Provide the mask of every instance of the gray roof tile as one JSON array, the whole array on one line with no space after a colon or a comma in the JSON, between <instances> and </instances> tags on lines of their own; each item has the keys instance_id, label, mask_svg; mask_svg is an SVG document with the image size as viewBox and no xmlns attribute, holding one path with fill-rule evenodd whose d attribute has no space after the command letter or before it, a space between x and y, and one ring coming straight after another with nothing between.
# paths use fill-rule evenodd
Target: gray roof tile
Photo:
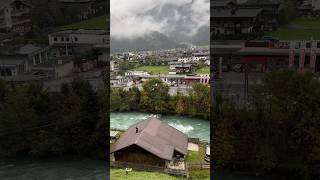
<instances>
[{"instance_id":1,"label":"gray roof tile","mask_svg":"<svg viewBox=\"0 0 320 180\"><path fill-rule=\"evenodd\" d=\"M146 120L140 122L129 127L125 133L116 143L112 151L110 152L114 152L130 146L132 145L136 145L163 159L170 160L172 159L174 150L186 155L187 153L187 149L188 139L187 135L168 125L162 122L158 118L151 117ZM138 133L136 133L136 126L138 129Z\"/></svg>"}]
</instances>

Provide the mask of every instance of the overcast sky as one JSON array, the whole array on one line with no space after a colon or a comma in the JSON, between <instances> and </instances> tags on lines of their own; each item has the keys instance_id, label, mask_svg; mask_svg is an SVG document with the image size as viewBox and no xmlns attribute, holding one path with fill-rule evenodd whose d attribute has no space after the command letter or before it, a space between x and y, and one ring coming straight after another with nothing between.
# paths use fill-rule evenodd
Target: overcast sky
<instances>
[{"instance_id":1,"label":"overcast sky","mask_svg":"<svg viewBox=\"0 0 320 180\"><path fill-rule=\"evenodd\" d=\"M210 18L210 0L111 0L111 37L118 39L131 39L142 36L154 31L157 31L164 34L173 36L179 33L189 36L194 35L201 26L209 26Z\"/></svg>"}]
</instances>

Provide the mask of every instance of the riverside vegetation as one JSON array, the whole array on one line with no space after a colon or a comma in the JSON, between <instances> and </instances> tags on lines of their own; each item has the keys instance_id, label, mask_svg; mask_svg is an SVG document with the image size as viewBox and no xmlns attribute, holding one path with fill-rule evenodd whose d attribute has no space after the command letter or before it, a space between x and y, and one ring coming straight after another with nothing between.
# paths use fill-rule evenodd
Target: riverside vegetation
<instances>
[{"instance_id":1,"label":"riverside vegetation","mask_svg":"<svg viewBox=\"0 0 320 180\"><path fill-rule=\"evenodd\" d=\"M292 71L282 70L266 74L262 80L262 84L254 87L251 97L247 106L239 106L231 102L220 94L216 94L214 110L213 145L214 143L213 154L214 158L212 162L218 170L222 170L245 171L254 174L275 174L283 176L289 179L317 179L320 175L320 114L320 83L318 77L311 73L300 74Z\"/></svg>"},{"instance_id":2,"label":"riverside vegetation","mask_svg":"<svg viewBox=\"0 0 320 180\"><path fill-rule=\"evenodd\" d=\"M187 116L205 119L209 119L210 115L210 88L206 85L200 84L194 84L187 95L183 95L179 93L173 96L169 96L169 90L170 86L164 83L159 79L153 79L146 81L143 85L143 89L139 90L136 86L127 91L121 88L112 88L110 98L110 111L139 111L144 112L157 113L167 115L174 115Z\"/></svg>"},{"instance_id":3,"label":"riverside vegetation","mask_svg":"<svg viewBox=\"0 0 320 180\"><path fill-rule=\"evenodd\" d=\"M61 92L50 92L38 83L32 83L25 85L13 85L10 83L0 81L0 157L9 157L24 156L43 157L59 155L82 155L94 157L105 158L105 152L107 148L107 123L106 119L108 111L106 105L107 100L106 91L102 89L96 93L88 82L80 79L74 79L71 83L61 85Z\"/></svg>"}]
</instances>

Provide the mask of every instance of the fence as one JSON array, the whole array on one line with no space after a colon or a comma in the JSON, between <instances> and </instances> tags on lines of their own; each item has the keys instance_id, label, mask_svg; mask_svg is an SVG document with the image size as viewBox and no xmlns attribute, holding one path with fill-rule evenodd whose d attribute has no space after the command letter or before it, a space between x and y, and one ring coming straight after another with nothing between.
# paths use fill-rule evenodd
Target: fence
<instances>
[{"instance_id":1,"label":"fence","mask_svg":"<svg viewBox=\"0 0 320 180\"><path fill-rule=\"evenodd\" d=\"M154 172L166 173L171 175L182 176L187 176L188 174L186 170L170 169L165 167L157 166L150 165L125 162L115 161L110 162L110 164L111 167L124 168L132 168L132 169L145 171Z\"/></svg>"},{"instance_id":2,"label":"fence","mask_svg":"<svg viewBox=\"0 0 320 180\"><path fill-rule=\"evenodd\" d=\"M188 166L188 168L195 168L206 169L210 169L210 163L189 163Z\"/></svg>"}]
</instances>

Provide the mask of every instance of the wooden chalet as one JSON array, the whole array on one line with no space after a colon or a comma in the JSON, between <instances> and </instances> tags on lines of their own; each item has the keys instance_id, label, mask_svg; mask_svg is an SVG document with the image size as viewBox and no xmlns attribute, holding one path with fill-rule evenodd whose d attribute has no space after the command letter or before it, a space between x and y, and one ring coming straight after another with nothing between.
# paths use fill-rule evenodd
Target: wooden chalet
<instances>
[{"instance_id":1,"label":"wooden chalet","mask_svg":"<svg viewBox=\"0 0 320 180\"><path fill-rule=\"evenodd\" d=\"M157 166L164 167L169 163L177 159L183 159L187 156L188 137L183 133L154 117L151 117L147 119L131 126L125 133L115 144L111 152L114 153L115 161L141 164Z\"/></svg>"}]
</instances>

